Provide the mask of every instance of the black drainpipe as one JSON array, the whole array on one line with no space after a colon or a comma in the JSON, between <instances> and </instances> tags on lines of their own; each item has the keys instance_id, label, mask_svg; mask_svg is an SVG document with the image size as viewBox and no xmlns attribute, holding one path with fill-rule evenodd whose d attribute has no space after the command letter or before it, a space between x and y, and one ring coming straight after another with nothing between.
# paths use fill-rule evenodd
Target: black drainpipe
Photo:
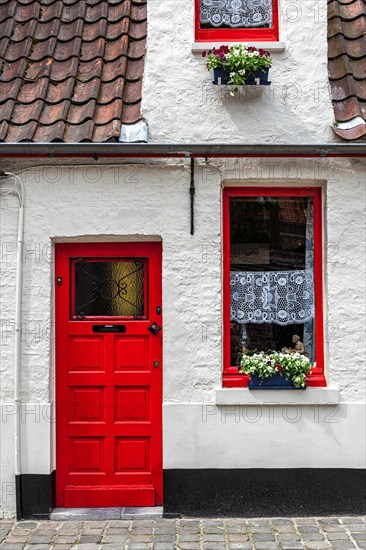
<instances>
[{"instance_id":1,"label":"black drainpipe","mask_svg":"<svg viewBox=\"0 0 366 550\"><path fill-rule=\"evenodd\" d=\"M194 170L194 158L190 159L191 163L191 167L190 188L190 234L193 235L194 233L194 203L195 191Z\"/></svg>"}]
</instances>

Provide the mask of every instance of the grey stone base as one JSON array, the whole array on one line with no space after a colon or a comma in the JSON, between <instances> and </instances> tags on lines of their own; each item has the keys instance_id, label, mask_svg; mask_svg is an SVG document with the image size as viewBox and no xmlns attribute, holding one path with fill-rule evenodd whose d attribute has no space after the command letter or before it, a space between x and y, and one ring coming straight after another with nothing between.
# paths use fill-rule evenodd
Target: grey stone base
<instances>
[{"instance_id":1,"label":"grey stone base","mask_svg":"<svg viewBox=\"0 0 366 550\"><path fill-rule=\"evenodd\" d=\"M162 519L163 515L163 507L158 506L156 507L121 507L99 508L55 508L50 514L50 519L54 521L69 521L75 520L79 521L102 520L117 520L121 519L126 520Z\"/></svg>"}]
</instances>

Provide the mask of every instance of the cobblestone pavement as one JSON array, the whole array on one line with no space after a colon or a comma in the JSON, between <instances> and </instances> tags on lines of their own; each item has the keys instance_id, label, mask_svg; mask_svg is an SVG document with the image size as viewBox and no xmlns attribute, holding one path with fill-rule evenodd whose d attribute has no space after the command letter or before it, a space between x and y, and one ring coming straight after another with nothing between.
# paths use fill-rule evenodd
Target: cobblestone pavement
<instances>
[{"instance_id":1,"label":"cobblestone pavement","mask_svg":"<svg viewBox=\"0 0 366 550\"><path fill-rule=\"evenodd\" d=\"M365 517L352 517L299 518L287 519L280 518L264 519L208 519L150 520L78 521L57 522L53 521L31 521L13 522L4 520L0 521L0 550L70 550L243 550L320 550L327 549L342 550L359 549L366 550L366 530Z\"/></svg>"}]
</instances>

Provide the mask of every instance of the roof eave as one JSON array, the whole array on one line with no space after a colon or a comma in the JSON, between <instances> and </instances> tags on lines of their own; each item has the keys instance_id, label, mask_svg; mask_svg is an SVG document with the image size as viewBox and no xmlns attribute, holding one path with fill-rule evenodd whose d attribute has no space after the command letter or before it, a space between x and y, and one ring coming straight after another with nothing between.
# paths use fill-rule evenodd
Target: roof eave
<instances>
[{"instance_id":1,"label":"roof eave","mask_svg":"<svg viewBox=\"0 0 366 550\"><path fill-rule=\"evenodd\" d=\"M366 157L366 143L294 144L242 144L234 143L230 144L186 143L179 144L173 143L84 143L37 143L21 142L17 143L0 143L0 158L28 157L51 158L78 158L87 157L97 159L102 158L180 158L222 158L259 157L264 158L287 157L317 157L321 158L338 157Z\"/></svg>"}]
</instances>

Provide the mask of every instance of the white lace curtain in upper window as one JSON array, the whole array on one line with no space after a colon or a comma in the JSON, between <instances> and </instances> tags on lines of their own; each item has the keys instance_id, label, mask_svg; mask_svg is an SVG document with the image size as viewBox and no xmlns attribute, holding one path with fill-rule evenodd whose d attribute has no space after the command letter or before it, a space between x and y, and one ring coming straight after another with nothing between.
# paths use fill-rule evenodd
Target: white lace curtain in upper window
<instances>
[{"instance_id":1,"label":"white lace curtain in upper window","mask_svg":"<svg viewBox=\"0 0 366 550\"><path fill-rule=\"evenodd\" d=\"M208 25L214 27L219 27L223 26L233 28L242 27L240 28L272 27L272 0L201 0L200 20L202 25Z\"/></svg>"},{"instance_id":2,"label":"white lace curtain in upper window","mask_svg":"<svg viewBox=\"0 0 366 550\"><path fill-rule=\"evenodd\" d=\"M230 320L241 324L248 323L274 323L279 325L302 324L313 319L314 315L314 289L313 274L311 270L299 270L293 271L251 272L230 272Z\"/></svg>"}]
</instances>

